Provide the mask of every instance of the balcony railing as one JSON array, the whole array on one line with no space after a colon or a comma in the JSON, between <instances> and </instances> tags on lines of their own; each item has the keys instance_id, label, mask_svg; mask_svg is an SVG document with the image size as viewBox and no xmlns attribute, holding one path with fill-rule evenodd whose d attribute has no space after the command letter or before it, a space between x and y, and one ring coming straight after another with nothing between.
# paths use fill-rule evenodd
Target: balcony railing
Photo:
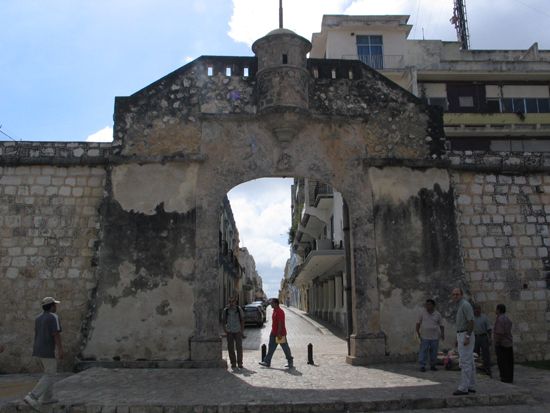
<instances>
[{"instance_id":1,"label":"balcony railing","mask_svg":"<svg viewBox=\"0 0 550 413\"><path fill-rule=\"evenodd\" d=\"M378 70L397 69L404 69L404 55L343 55L341 59L348 60L359 60L364 63L373 68Z\"/></svg>"}]
</instances>

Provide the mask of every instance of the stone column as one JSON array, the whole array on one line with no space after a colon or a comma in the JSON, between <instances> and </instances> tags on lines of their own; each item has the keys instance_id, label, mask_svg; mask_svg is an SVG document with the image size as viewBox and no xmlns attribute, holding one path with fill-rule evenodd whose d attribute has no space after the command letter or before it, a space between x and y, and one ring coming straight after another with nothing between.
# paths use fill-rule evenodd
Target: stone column
<instances>
[{"instance_id":1,"label":"stone column","mask_svg":"<svg viewBox=\"0 0 550 413\"><path fill-rule=\"evenodd\" d=\"M328 317L330 321L334 321L335 317L335 283L334 279L330 279L327 283L328 289Z\"/></svg>"},{"instance_id":2,"label":"stone column","mask_svg":"<svg viewBox=\"0 0 550 413\"><path fill-rule=\"evenodd\" d=\"M352 199L349 205L349 218L351 235L352 303L353 333L350 337L350 354L347 358L347 362L354 365L366 365L367 363L384 361L385 353L385 335L381 330L375 242L374 220L372 202L369 190L368 195Z\"/></svg>"},{"instance_id":3,"label":"stone column","mask_svg":"<svg viewBox=\"0 0 550 413\"><path fill-rule=\"evenodd\" d=\"M342 295L342 290L343 286L342 281L343 277L339 275L335 277L334 281L335 289L335 309L340 312L341 311L343 306Z\"/></svg>"},{"instance_id":4,"label":"stone column","mask_svg":"<svg viewBox=\"0 0 550 413\"><path fill-rule=\"evenodd\" d=\"M190 359L201 365L212 367L217 366L226 367L226 362L222 358L222 344L219 332L219 326L218 307L213 304L218 302L219 287L218 282L218 256L219 252L218 245L219 209L217 205L212 207L212 202L204 202L211 207L203 207L197 206L196 259L196 276L194 293L195 299L194 309L195 317L195 331L190 340Z\"/></svg>"}]
</instances>

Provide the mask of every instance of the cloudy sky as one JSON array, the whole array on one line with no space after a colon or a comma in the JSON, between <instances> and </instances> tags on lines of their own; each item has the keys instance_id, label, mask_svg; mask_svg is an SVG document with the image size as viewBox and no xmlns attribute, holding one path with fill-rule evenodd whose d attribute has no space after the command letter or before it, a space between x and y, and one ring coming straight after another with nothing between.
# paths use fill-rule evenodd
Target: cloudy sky
<instances>
[{"instance_id":1,"label":"cloudy sky","mask_svg":"<svg viewBox=\"0 0 550 413\"><path fill-rule=\"evenodd\" d=\"M0 0L0 130L16 140L82 141L111 139L114 97L129 95L201 55L251 55L250 43L278 26L278 0ZM270 295L276 294L287 252L285 233L290 223L288 179L269 184L258 182L239 187L229 194L245 245L253 252ZM310 39L313 31L320 31L322 14L409 14L413 25L412 38L455 40L456 35L449 21L454 0L284 0L285 26ZM547 0L466 0L472 49L527 49L537 40L541 49L550 49L550 11ZM254 214L258 215L257 224L252 224ZM10 139L0 133L1 140ZM269 187L268 195L261 192Z\"/></svg>"}]
</instances>

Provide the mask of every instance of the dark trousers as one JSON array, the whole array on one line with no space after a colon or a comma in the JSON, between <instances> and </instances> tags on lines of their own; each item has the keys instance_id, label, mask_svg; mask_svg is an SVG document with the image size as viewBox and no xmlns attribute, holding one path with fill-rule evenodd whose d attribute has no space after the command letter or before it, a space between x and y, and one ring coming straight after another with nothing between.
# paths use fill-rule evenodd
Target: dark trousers
<instances>
[{"instance_id":1,"label":"dark trousers","mask_svg":"<svg viewBox=\"0 0 550 413\"><path fill-rule=\"evenodd\" d=\"M228 350L231 366L232 368L237 366L242 367L243 361L242 335L240 332L236 333L232 333L228 332L227 337ZM236 348L236 356L235 353L235 346Z\"/></svg>"},{"instance_id":2,"label":"dark trousers","mask_svg":"<svg viewBox=\"0 0 550 413\"><path fill-rule=\"evenodd\" d=\"M481 356L483 363L483 367L485 372L489 375L491 375L491 368L490 351L489 338L487 334L480 335L475 335L475 343L474 352Z\"/></svg>"},{"instance_id":3,"label":"dark trousers","mask_svg":"<svg viewBox=\"0 0 550 413\"><path fill-rule=\"evenodd\" d=\"M428 356L429 354L429 359L430 367L435 367L437 363L437 359L439 339L431 340L433 339L423 339L422 337L421 341L419 353L419 363L421 367L425 367L427 362Z\"/></svg>"},{"instance_id":4,"label":"dark trousers","mask_svg":"<svg viewBox=\"0 0 550 413\"><path fill-rule=\"evenodd\" d=\"M271 360L274 353L278 344L276 342L276 335L270 334L269 344L268 347L268 351L263 361L269 365L271 364ZM289 364L292 366L293 362L293 358L291 354L291 351L287 342L284 343L280 344L282 349Z\"/></svg>"},{"instance_id":5,"label":"dark trousers","mask_svg":"<svg viewBox=\"0 0 550 413\"><path fill-rule=\"evenodd\" d=\"M514 362L513 347L505 347L496 345L495 349L500 376L501 382L511 383L513 382L514 368Z\"/></svg>"}]
</instances>

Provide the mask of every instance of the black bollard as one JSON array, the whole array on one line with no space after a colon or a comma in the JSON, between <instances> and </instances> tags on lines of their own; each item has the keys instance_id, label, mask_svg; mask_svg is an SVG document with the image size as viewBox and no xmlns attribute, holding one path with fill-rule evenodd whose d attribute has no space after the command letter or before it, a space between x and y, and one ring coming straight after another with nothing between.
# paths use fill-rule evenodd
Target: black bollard
<instances>
[{"instance_id":1,"label":"black bollard","mask_svg":"<svg viewBox=\"0 0 550 413\"><path fill-rule=\"evenodd\" d=\"M312 365L314 365L313 356L313 344L309 343L307 347L308 357L307 364Z\"/></svg>"},{"instance_id":2,"label":"black bollard","mask_svg":"<svg viewBox=\"0 0 550 413\"><path fill-rule=\"evenodd\" d=\"M264 361L267 351L267 349L266 344L262 344L261 349L261 361Z\"/></svg>"}]
</instances>

